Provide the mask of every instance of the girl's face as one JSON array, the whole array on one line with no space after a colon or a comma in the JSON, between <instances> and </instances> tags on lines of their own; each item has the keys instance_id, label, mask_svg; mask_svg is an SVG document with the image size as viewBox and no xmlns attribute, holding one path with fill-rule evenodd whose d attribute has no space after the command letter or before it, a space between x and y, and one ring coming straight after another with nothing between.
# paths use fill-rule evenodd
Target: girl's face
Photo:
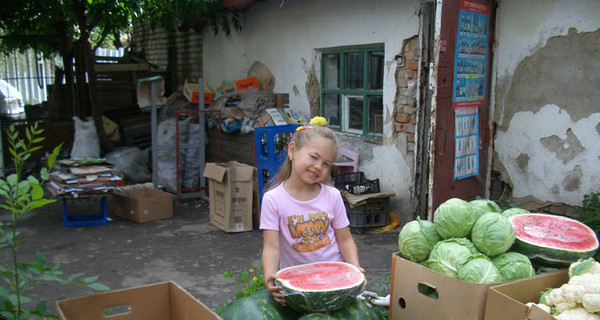
<instances>
[{"instance_id":1,"label":"girl's face","mask_svg":"<svg viewBox=\"0 0 600 320\"><path fill-rule=\"evenodd\" d=\"M292 160L292 175L294 175L305 183L310 184L318 183L322 181L326 178L335 159L335 149L333 143L329 140L319 136L315 136L304 144L301 148L297 148L296 144L291 142L289 146L288 153Z\"/></svg>"}]
</instances>

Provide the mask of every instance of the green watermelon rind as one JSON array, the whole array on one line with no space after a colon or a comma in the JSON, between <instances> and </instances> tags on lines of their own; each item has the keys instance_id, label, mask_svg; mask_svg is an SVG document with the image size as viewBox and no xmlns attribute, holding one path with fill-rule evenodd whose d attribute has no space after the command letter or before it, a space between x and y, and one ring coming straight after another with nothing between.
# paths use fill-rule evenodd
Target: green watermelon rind
<instances>
[{"instance_id":1,"label":"green watermelon rind","mask_svg":"<svg viewBox=\"0 0 600 320\"><path fill-rule=\"evenodd\" d=\"M379 320L379 318L373 309L367 306L364 302L356 300L354 303L340 310L332 312L314 313L306 314L297 320L321 320L325 319L330 320Z\"/></svg>"},{"instance_id":2,"label":"green watermelon rind","mask_svg":"<svg viewBox=\"0 0 600 320\"><path fill-rule=\"evenodd\" d=\"M277 278L281 272L299 266L290 267L280 270L275 276L275 281L276 285L281 286L283 295L285 296L286 304L298 312L304 313L327 312L336 311L347 307L356 301L357 296L363 291L365 278L361 271L356 267L350 264L343 262L317 262L320 263L339 263L344 264L356 270L360 275L361 280L357 283L351 286L334 288L326 290L304 290L290 286L287 282Z\"/></svg>"},{"instance_id":3,"label":"green watermelon rind","mask_svg":"<svg viewBox=\"0 0 600 320\"><path fill-rule=\"evenodd\" d=\"M527 256L535 266L567 267L572 263L582 259L586 259L593 256L599 250L599 243L597 237L595 248L580 250L575 249L571 250L549 247L531 243L521 239L517 233L515 242L511 248L511 251L519 252ZM596 236L593 230L586 225L576 220L559 216L553 216L554 218L559 219L568 219L582 226L582 230L585 230L595 237ZM552 216L547 214L532 213L526 216L544 215L542 216ZM510 222L511 220L520 218L523 215L517 215L509 217Z\"/></svg>"},{"instance_id":4,"label":"green watermelon rind","mask_svg":"<svg viewBox=\"0 0 600 320\"><path fill-rule=\"evenodd\" d=\"M227 305L219 314L220 318L224 320L239 320L246 319L250 320L258 319L281 320L294 320L302 315L290 308L283 306L274 300L271 294L266 288L255 292L249 296L236 299Z\"/></svg>"}]
</instances>

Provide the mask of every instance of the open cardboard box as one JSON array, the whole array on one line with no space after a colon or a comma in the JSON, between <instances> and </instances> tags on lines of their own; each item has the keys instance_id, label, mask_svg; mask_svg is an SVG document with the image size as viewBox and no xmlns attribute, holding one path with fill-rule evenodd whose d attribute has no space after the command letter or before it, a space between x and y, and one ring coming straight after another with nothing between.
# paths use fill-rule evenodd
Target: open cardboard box
<instances>
[{"instance_id":1,"label":"open cardboard box","mask_svg":"<svg viewBox=\"0 0 600 320\"><path fill-rule=\"evenodd\" d=\"M254 192L257 182L256 167L245 164L235 161L230 161L226 163L207 163L204 170L204 177L208 178L210 210L209 215L210 223L215 226L228 233L237 232L249 231L253 229L253 212L255 208L255 201Z\"/></svg>"},{"instance_id":2,"label":"open cardboard box","mask_svg":"<svg viewBox=\"0 0 600 320\"><path fill-rule=\"evenodd\" d=\"M173 195L167 192L155 189L147 188L134 189L119 191L113 193L113 209L114 215L125 219L139 223L144 223L157 220L168 219L173 217Z\"/></svg>"},{"instance_id":3,"label":"open cardboard box","mask_svg":"<svg viewBox=\"0 0 600 320\"><path fill-rule=\"evenodd\" d=\"M536 306L530 308L525 305L529 302L539 303L540 293L544 291L548 288L557 288L561 286L569 280L567 268L559 271L542 274L531 278L522 279L493 286L489 289L484 320L553 320L554 318L548 313Z\"/></svg>"},{"instance_id":4,"label":"open cardboard box","mask_svg":"<svg viewBox=\"0 0 600 320\"><path fill-rule=\"evenodd\" d=\"M392 255L392 283L390 303L390 319L395 320L405 319L416 320L482 320L485 312L487 295L490 284L477 284L453 278L410 261L401 257L399 252ZM426 294L435 290L438 296Z\"/></svg>"},{"instance_id":5,"label":"open cardboard box","mask_svg":"<svg viewBox=\"0 0 600 320\"><path fill-rule=\"evenodd\" d=\"M218 315L174 282L170 281L146 286L105 292L88 296L57 301L58 319L63 320L144 320L150 319L159 320L193 320L197 319L210 320L217 320L221 319ZM110 314L102 314L106 311Z\"/></svg>"}]
</instances>

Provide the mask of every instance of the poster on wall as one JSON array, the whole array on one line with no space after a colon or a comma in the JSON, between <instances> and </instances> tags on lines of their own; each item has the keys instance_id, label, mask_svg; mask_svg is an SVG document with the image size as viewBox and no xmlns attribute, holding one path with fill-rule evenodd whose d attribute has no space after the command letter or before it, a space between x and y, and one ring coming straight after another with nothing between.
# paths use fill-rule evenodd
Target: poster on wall
<instances>
[{"instance_id":1,"label":"poster on wall","mask_svg":"<svg viewBox=\"0 0 600 320\"><path fill-rule=\"evenodd\" d=\"M458 180L479 174L479 155L478 138L479 132L478 111L478 107L463 107L455 109L455 154L453 179Z\"/></svg>"},{"instance_id":2,"label":"poster on wall","mask_svg":"<svg viewBox=\"0 0 600 320\"><path fill-rule=\"evenodd\" d=\"M482 105L485 99L487 71L489 26L490 14L490 7L488 4L479 2L475 0L462 0L460 6L454 65L454 77L453 104L454 108Z\"/></svg>"}]
</instances>

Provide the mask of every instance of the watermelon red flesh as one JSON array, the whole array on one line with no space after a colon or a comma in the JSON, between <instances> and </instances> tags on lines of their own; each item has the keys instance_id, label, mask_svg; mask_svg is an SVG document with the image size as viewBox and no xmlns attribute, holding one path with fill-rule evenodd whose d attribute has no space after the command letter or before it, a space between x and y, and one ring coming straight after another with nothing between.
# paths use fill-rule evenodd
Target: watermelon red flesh
<instances>
[{"instance_id":1,"label":"watermelon red flesh","mask_svg":"<svg viewBox=\"0 0 600 320\"><path fill-rule=\"evenodd\" d=\"M346 307L356 301L356 297L362 291L365 278L358 268L350 264L343 262L318 262L290 267L280 270L276 275L276 281L283 288L283 292L286 297L286 303L292 308L297 311L306 313L315 312L322 312L338 310Z\"/></svg>"},{"instance_id":2,"label":"watermelon red flesh","mask_svg":"<svg viewBox=\"0 0 600 320\"><path fill-rule=\"evenodd\" d=\"M583 258L584 259L592 256L598 249L599 243L594 231L579 221L566 217L548 214L524 214L512 216L509 219L516 233L516 240L512 250L526 255L531 259L534 264L545 266L567 266L571 263Z\"/></svg>"}]
</instances>

